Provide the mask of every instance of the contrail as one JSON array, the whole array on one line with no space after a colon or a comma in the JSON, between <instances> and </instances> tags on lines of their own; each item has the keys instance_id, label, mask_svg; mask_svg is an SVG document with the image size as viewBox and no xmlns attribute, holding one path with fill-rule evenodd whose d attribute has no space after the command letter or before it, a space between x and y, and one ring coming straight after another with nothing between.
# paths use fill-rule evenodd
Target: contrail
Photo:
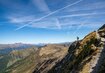
<instances>
[{"instance_id":1,"label":"contrail","mask_svg":"<svg viewBox=\"0 0 105 73\"><path fill-rule=\"evenodd\" d=\"M16 31L23 28L28 25L30 24L25 24L27 25L24 25L14 30Z\"/></svg>"},{"instance_id":2,"label":"contrail","mask_svg":"<svg viewBox=\"0 0 105 73\"><path fill-rule=\"evenodd\" d=\"M73 17L83 16L96 15L105 14L105 12L100 12L102 13L89 13L85 14L87 13L83 14L75 14L71 15L61 16L60 18Z\"/></svg>"},{"instance_id":3,"label":"contrail","mask_svg":"<svg viewBox=\"0 0 105 73\"><path fill-rule=\"evenodd\" d=\"M64 7L54 11L38 19L34 20L31 22L29 22L29 23L22 26L16 29L17 30L24 28L24 27L33 23L37 21L39 21L45 18L58 12L68 7L72 6L81 2L82 1L84 0L80 0L78 1L77 1Z\"/></svg>"},{"instance_id":4,"label":"contrail","mask_svg":"<svg viewBox=\"0 0 105 73\"><path fill-rule=\"evenodd\" d=\"M48 14L51 13L51 12L48 6L45 1L46 0L33 0L35 4L35 6L37 6L41 12L42 10L43 12ZM58 30L60 26L61 27L59 23L59 20L56 18L55 17L56 24L55 24L58 28Z\"/></svg>"}]
</instances>

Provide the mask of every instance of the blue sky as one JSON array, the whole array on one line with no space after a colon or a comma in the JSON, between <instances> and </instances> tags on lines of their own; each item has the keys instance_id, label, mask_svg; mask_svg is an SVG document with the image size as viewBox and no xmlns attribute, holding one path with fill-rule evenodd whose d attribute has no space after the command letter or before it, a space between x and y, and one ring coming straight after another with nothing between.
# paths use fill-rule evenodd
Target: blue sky
<instances>
[{"instance_id":1,"label":"blue sky","mask_svg":"<svg viewBox=\"0 0 105 73\"><path fill-rule=\"evenodd\" d=\"M76 37L79 36L80 38L81 39L90 32L96 30L100 27L105 23L105 0L0 0L0 43L2 44L19 43L17 42L28 43L53 43L66 42L70 42L76 40Z\"/></svg>"}]
</instances>

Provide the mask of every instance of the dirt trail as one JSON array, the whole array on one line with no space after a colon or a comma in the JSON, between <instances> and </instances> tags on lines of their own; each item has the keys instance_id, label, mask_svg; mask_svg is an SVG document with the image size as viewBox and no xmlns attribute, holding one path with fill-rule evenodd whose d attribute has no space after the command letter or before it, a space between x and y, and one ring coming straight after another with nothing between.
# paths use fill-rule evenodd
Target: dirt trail
<instances>
[{"instance_id":1,"label":"dirt trail","mask_svg":"<svg viewBox=\"0 0 105 73\"><path fill-rule=\"evenodd\" d=\"M97 73L98 70L101 64L100 64L103 59L103 55L102 57L103 53L105 55L104 51L105 49L105 38L101 37L100 36L98 32L96 30L96 34L97 38L104 39L100 41L104 43L104 47L98 47L99 52L94 56L93 55L93 59L90 63L90 69L89 73Z\"/></svg>"}]
</instances>

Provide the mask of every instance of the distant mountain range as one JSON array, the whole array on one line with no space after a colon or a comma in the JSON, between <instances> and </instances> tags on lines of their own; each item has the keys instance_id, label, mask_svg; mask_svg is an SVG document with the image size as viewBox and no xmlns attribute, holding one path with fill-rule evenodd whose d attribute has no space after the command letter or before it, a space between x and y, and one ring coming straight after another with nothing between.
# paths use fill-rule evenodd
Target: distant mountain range
<instances>
[{"instance_id":1,"label":"distant mountain range","mask_svg":"<svg viewBox=\"0 0 105 73\"><path fill-rule=\"evenodd\" d=\"M13 50L19 50L29 48L34 46L35 48L35 46L38 47L36 45L32 44L26 44L20 43L17 43L13 44L0 44L0 54L7 54L11 52Z\"/></svg>"},{"instance_id":2,"label":"distant mountain range","mask_svg":"<svg viewBox=\"0 0 105 73\"><path fill-rule=\"evenodd\" d=\"M20 50L29 48L33 47L37 47L38 48L46 45L46 43L33 44L29 44L19 43L16 43L12 44L0 44L0 54L7 54L11 52L13 50ZM70 43L69 42L65 42L63 43L57 43L59 44L63 44L70 45Z\"/></svg>"}]
</instances>

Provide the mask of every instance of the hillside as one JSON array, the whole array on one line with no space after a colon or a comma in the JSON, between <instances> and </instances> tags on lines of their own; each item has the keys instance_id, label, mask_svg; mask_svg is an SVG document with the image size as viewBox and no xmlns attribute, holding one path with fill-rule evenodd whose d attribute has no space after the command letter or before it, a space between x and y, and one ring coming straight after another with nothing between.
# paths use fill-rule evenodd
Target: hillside
<instances>
[{"instance_id":1,"label":"hillside","mask_svg":"<svg viewBox=\"0 0 105 73\"><path fill-rule=\"evenodd\" d=\"M61 60L67 53L68 49L69 46L60 44L48 44L34 51L25 50L21 51L22 50L18 51L14 51L10 53L14 55L14 58L16 58L15 60L19 58L17 57L21 58L23 58L19 60L14 63L7 68L6 72L9 73L29 73L36 72L40 72L44 73L50 70L56 63L57 62ZM29 54L29 52L31 53L27 56L26 56L28 51ZM26 57L21 57L24 56ZM20 56L19 54L20 52ZM12 60L11 62L13 62Z\"/></svg>"},{"instance_id":2,"label":"hillside","mask_svg":"<svg viewBox=\"0 0 105 73\"><path fill-rule=\"evenodd\" d=\"M5 73L8 67L9 67L18 61L19 61L25 58L31 54L33 52L37 50L37 48L35 47L31 47L33 48L29 48L21 50L13 50L8 54L4 54L2 55L1 53L0 58L0 73Z\"/></svg>"},{"instance_id":3,"label":"hillside","mask_svg":"<svg viewBox=\"0 0 105 73\"><path fill-rule=\"evenodd\" d=\"M100 30L92 32L86 36L80 41L77 41L73 43L72 44L69 48L68 53L63 60L59 62L47 73L104 73L105 71L105 59L104 54L105 56L105 50L104 52L105 48L105 26L104 29L102 25L102 28Z\"/></svg>"},{"instance_id":4,"label":"hillside","mask_svg":"<svg viewBox=\"0 0 105 73\"><path fill-rule=\"evenodd\" d=\"M96 31L94 31L85 36L83 39L79 40L76 41L71 44L66 43L56 44L47 44L37 48L36 47L26 48L28 49L14 50L9 53L10 54L4 55L0 54L0 73L104 73L105 71L105 29L104 25Z\"/></svg>"}]
</instances>

